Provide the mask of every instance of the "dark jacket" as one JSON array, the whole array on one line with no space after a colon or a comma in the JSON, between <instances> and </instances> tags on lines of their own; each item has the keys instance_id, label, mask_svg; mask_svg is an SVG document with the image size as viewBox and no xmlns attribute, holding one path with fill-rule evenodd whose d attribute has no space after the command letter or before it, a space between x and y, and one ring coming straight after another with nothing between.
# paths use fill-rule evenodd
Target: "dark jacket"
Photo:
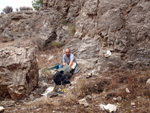
<instances>
[{"instance_id":1,"label":"dark jacket","mask_svg":"<svg viewBox=\"0 0 150 113\"><path fill-rule=\"evenodd\" d=\"M60 85L63 84L61 85L70 84L70 82L67 78L67 77L64 73L63 71L57 71L55 75L54 73L53 79L56 85Z\"/></svg>"}]
</instances>

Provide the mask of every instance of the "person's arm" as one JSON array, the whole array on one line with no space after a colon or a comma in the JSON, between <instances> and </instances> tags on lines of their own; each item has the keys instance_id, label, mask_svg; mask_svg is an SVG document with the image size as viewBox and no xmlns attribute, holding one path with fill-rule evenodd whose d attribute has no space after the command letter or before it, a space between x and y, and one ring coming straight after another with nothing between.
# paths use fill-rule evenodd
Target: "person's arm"
<instances>
[{"instance_id":1,"label":"person's arm","mask_svg":"<svg viewBox=\"0 0 150 113\"><path fill-rule=\"evenodd\" d=\"M70 61L69 66L71 67L73 64L75 58L73 54L70 56Z\"/></svg>"},{"instance_id":2,"label":"person's arm","mask_svg":"<svg viewBox=\"0 0 150 113\"><path fill-rule=\"evenodd\" d=\"M68 64L65 62L65 56L63 54L63 65L64 65Z\"/></svg>"},{"instance_id":3,"label":"person's arm","mask_svg":"<svg viewBox=\"0 0 150 113\"><path fill-rule=\"evenodd\" d=\"M72 66L74 61L72 59L69 64L70 68Z\"/></svg>"}]
</instances>

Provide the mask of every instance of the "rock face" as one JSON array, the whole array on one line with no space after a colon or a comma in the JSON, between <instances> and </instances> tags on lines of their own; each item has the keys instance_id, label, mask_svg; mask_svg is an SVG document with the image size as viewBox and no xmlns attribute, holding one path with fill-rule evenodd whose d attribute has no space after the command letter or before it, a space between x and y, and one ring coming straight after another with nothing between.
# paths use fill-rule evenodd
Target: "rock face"
<instances>
[{"instance_id":1,"label":"rock face","mask_svg":"<svg viewBox=\"0 0 150 113\"><path fill-rule=\"evenodd\" d=\"M123 68L121 69L127 68L131 69L138 68L145 68L150 66L150 34L149 29L150 21L150 0L133 0L135 1L127 0L128 1L122 0L114 0L113 3L109 0L64 0L60 2L59 0L55 0L47 1L45 0L45 8L53 8L58 7L62 10L67 10L66 18L69 20L73 20L75 25L75 33L70 41L67 46L71 48L73 52L75 52L77 57L84 63L86 62L92 66L101 66L101 70L111 70L115 68ZM108 49L112 52L111 58L105 58L104 55Z\"/></svg>"},{"instance_id":2,"label":"rock face","mask_svg":"<svg viewBox=\"0 0 150 113\"><path fill-rule=\"evenodd\" d=\"M38 83L38 69L36 61L34 54L33 49L28 50L24 48L8 47L6 48L4 48L0 49L0 95L1 97L5 97L10 95L12 99L19 99L30 93Z\"/></svg>"},{"instance_id":3,"label":"rock face","mask_svg":"<svg viewBox=\"0 0 150 113\"><path fill-rule=\"evenodd\" d=\"M43 0L43 8L38 12L31 11L29 12L19 12L1 16L0 19L0 28L1 40L7 39L7 41L12 40L25 39L29 39L34 37L35 40L39 39L42 47L49 45L50 41L56 40L66 44L66 48L69 47L76 56L80 64L83 64L85 68L95 68L99 67L100 71L104 71L111 70L118 68L125 69L145 69L150 67L150 17L150 0L113 0L113 3L109 0L47 0ZM104 56L108 50L113 54L107 58Z\"/></svg>"}]
</instances>

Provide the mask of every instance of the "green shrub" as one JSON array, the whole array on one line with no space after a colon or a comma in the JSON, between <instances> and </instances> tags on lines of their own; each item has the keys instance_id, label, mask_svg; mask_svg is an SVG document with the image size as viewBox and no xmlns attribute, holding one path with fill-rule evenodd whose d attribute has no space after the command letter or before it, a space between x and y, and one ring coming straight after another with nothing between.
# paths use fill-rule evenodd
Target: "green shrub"
<instances>
[{"instance_id":1,"label":"green shrub","mask_svg":"<svg viewBox=\"0 0 150 113\"><path fill-rule=\"evenodd\" d=\"M54 48L55 47L59 48L63 46L63 44L61 42L53 41L52 40L51 44Z\"/></svg>"},{"instance_id":2,"label":"green shrub","mask_svg":"<svg viewBox=\"0 0 150 113\"><path fill-rule=\"evenodd\" d=\"M7 14L13 12L13 8L9 6L8 6L4 8L3 11L6 15Z\"/></svg>"},{"instance_id":3,"label":"green shrub","mask_svg":"<svg viewBox=\"0 0 150 113\"><path fill-rule=\"evenodd\" d=\"M32 5L35 10L39 10L39 8L43 6L43 0L33 0L32 3Z\"/></svg>"}]
</instances>

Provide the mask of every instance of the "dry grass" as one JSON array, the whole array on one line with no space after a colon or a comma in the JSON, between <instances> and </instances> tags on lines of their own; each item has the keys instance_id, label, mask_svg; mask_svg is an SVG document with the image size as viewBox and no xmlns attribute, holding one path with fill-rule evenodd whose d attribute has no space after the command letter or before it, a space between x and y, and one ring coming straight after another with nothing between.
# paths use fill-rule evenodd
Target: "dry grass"
<instances>
[{"instance_id":1,"label":"dry grass","mask_svg":"<svg viewBox=\"0 0 150 113\"><path fill-rule=\"evenodd\" d=\"M102 80L98 78L98 77L93 80L87 79L80 79L75 86L67 96L66 97L68 98L65 98L67 102L71 104L72 102L74 103L78 103L78 100L90 94L96 93L98 94L99 87L97 86L103 87L102 93L99 92L101 96L92 101L94 102L96 101L101 102L102 100L106 103L117 103L112 99L115 97L119 97L119 96L123 99L119 101L120 106L119 111L122 112L132 111L142 113L146 113L150 112L150 103L149 105L150 97L150 93L149 93L147 88L146 87L146 82L150 76L150 70L142 72L143 71L131 71L112 73L114 74L109 75L111 78L110 82L109 82L105 79ZM135 102L136 103L136 107L132 107L131 104L131 102ZM128 88L130 92L131 93L127 93L125 89ZM139 97L139 101L138 99L137 97ZM108 74L103 74L106 75ZM93 83L94 80L94 85ZM88 86L87 84L88 82Z\"/></svg>"},{"instance_id":2,"label":"dry grass","mask_svg":"<svg viewBox=\"0 0 150 113\"><path fill-rule=\"evenodd\" d=\"M71 24L70 24L68 29L71 36L75 36L74 35L76 31L75 25Z\"/></svg>"},{"instance_id":3,"label":"dry grass","mask_svg":"<svg viewBox=\"0 0 150 113\"><path fill-rule=\"evenodd\" d=\"M83 79L80 79L74 87L68 94L67 96L69 100L70 99L72 101L73 101L77 102L79 99L84 97L85 95L85 93L87 89L86 90L87 86L86 88L86 83L84 82L86 82L85 78L81 78Z\"/></svg>"},{"instance_id":4,"label":"dry grass","mask_svg":"<svg viewBox=\"0 0 150 113\"><path fill-rule=\"evenodd\" d=\"M63 49L64 48L54 48L49 50L37 52L36 55L36 56L38 60L38 64L39 68L49 68L53 66L57 63L61 64L62 63ZM49 59L50 56L54 56L53 57L50 61Z\"/></svg>"},{"instance_id":5,"label":"dry grass","mask_svg":"<svg viewBox=\"0 0 150 113\"><path fill-rule=\"evenodd\" d=\"M120 107L118 107L118 111L116 112L121 112L125 113L129 112L138 113L149 113L150 111L150 103L149 105L150 100L150 96L146 93L147 89L146 90L145 84L148 78L150 78L150 71L140 72L142 71L131 71L129 72L120 72L105 74L101 77L97 76L98 77L93 77L89 79L82 78L78 79L76 84L75 84L73 89L67 90L68 94L64 94L61 96L49 99L49 98L42 99L36 100L33 102L27 104L26 106L31 107L34 112L38 108L45 109L45 112L54 110L57 112L63 111L67 113L70 112L75 112L75 110L78 109L76 112L79 113L83 112L84 113L87 111L90 112L97 112L97 113L101 112L99 107L95 107L101 103L109 104L107 103L114 104L118 103ZM87 109L83 106L78 104L78 100L85 97L87 95L91 95L92 97L91 103L89 100L89 106ZM112 99L119 96L123 99L117 102L116 101ZM108 93L113 92L109 96L109 98L105 98ZM135 107L131 106L131 102L135 102ZM127 88L131 91L128 94L125 90ZM35 106L37 107L35 109L34 106ZM77 106L75 107L72 106ZM39 111L42 112L44 111Z\"/></svg>"},{"instance_id":6,"label":"dry grass","mask_svg":"<svg viewBox=\"0 0 150 113\"><path fill-rule=\"evenodd\" d=\"M38 98L33 101L32 101L25 103L24 104L25 107L31 107L36 106L37 107L41 105L48 104L52 104L49 98L45 97L40 97L42 98Z\"/></svg>"},{"instance_id":7,"label":"dry grass","mask_svg":"<svg viewBox=\"0 0 150 113\"><path fill-rule=\"evenodd\" d=\"M77 105L79 98L80 100L80 98L85 96L86 88L85 83L85 79L83 78L81 79L80 79L76 85L71 89L68 90L67 93L63 99L63 101L65 101L67 103L71 104L75 104L76 103Z\"/></svg>"}]
</instances>

